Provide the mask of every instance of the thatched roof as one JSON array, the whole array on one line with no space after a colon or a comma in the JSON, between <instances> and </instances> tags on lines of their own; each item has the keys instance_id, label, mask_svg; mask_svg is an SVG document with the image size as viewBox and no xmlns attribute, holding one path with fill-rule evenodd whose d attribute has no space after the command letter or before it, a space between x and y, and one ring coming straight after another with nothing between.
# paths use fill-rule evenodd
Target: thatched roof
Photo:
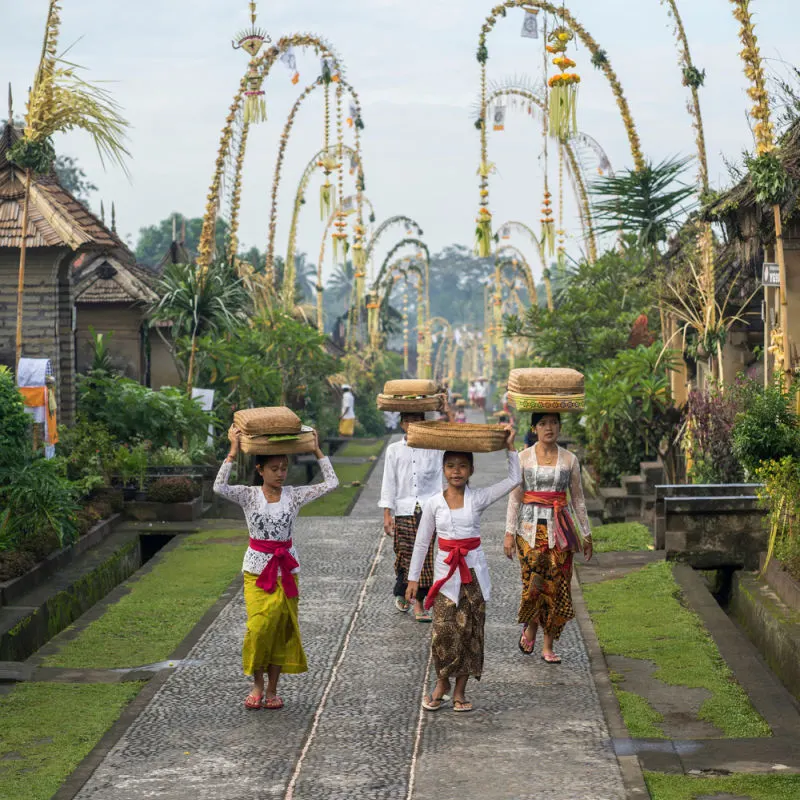
<instances>
[{"instance_id":1,"label":"thatched roof","mask_svg":"<svg viewBox=\"0 0 800 800\"><path fill-rule=\"evenodd\" d=\"M71 194L61 186L56 175L52 173L45 175L36 175L32 182L28 224L26 234L28 248L55 247L68 247L73 250L84 249L128 250L123 242ZM7 121L0 135L0 248L20 248L22 241L22 225L24 194L24 172L9 162L6 156L8 150L21 136L21 132Z\"/></svg>"},{"instance_id":2,"label":"thatched roof","mask_svg":"<svg viewBox=\"0 0 800 800\"><path fill-rule=\"evenodd\" d=\"M730 244L736 247L740 256L750 261L760 250L774 242L774 225L772 207L756 202L752 179L747 175L743 180L708 204L705 209L706 218L723 225ZM796 188L782 209L782 219L785 226L793 227L800 219L797 189L800 189L800 119L784 133L776 152Z\"/></svg>"},{"instance_id":3,"label":"thatched roof","mask_svg":"<svg viewBox=\"0 0 800 800\"><path fill-rule=\"evenodd\" d=\"M159 298L153 287L155 277L152 272L136 265L104 254L84 262L76 271L74 279L74 295L76 304L150 304Z\"/></svg>"}]
</instances>

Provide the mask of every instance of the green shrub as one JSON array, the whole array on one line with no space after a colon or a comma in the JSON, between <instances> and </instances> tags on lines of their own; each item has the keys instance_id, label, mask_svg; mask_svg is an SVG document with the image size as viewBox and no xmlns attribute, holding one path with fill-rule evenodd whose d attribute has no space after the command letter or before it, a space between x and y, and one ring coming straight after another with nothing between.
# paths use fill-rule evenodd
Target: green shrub
<instances>
[{"instance_id":1,"label":"green shrub","mask_svg":"<svg viewBox=\"0 0 800 800\"><path fill-rule=\"evenodd\" d=\"M66 461L68 478L75 481L94 475L101 476L104 485L110 485L114 466L115 442L108 428L101 423L89 421L81 416L73 427L60 426L57 453Z\"/></svg>"},{"instance_id":2,"label":"green shrub","mask_svg":"<svg viewBox=\"0 0 800 800\"><path fill-rule=\"evenodd\" d=\"M188 502L199 496L199 488L191 479L184 477L166 477L156 481L149 487L147 496L149 501L163 503L173 503Z\"/></svg>"},{"instance_id":3,"label":"green shrub","mask_svg":"<svg viewBox=\"0 0 800 800\"><path fill-rule=\"evenodd\" d=\"M162 466L171 467L188 466L192 465L192 458L184 450L170 447L159 448L150 458L149 461L152 466Z\"/></svg>"},{"instance_id":4,"label":"green shrub","mask_svg":"<svg viewBox=\"0 0 800 800\"><path fill-rule=\"evenodd\" d=\"M24 404L21 396L16 387L13 375L9 370L3 368L0 372L0 467L10 467L23 461L29 445L29 435L30 417L24 410Z\"/></svg>"},{"instance_id":5,"label":"green shrub","mask_svg":"<svg viewBox=\"0 0 800 800\"><path fill-rule=\"evenodd\" d=\"M140 492L144 489L148 464L148 445L141 443L131 447L122 444L115 450L113 465L114 471L124 487L130 486L134 481Z\"/></svg>"},{"instance_id":6,"label":"green shrub","mask_svg":"<svg viewBox=\"0 0 800 800\"><path fill-rule=\"evenodd\" d=\"M113 376L103 371L95 371L83 376L78 376L77 396L79 413L88 421L103 424L115 440L124 444L134 444L148 440L154 448L181 446L184 439L207 436L208 425L213 421L213 417L202 410L199 404L178 388L168 387L156 392L132 380Z\"/></svg>"},{"instance_id":7,"label":"green shrub","mask_svg":"<svg viewBox=\"0 0 800 800\"><path fill-rule=\"evenodd\" d=\"M30 550L41 558L51 550L69 544L76 539L77 531L75 515L78 510L74 487L59 470L58 464L40 458L31 461L15 471L13 482L0 489L0 503L4 508L0 518L0 547L18 550ZM50 550L41 552L49 546Z\"/></svg>"},{"instance_id":8,"label":"green shrub","mask_svg":"<svg viewBox=\"0 0 800 800\"><path fill-rule=\"evenodd\" d=\"M792 410L792 401L796 390L786 394L778 385L762 389L754 385L746 392L744 411L737 415L732 434L733 452L743 467L748 478L753 478L763 463L800 455L800 427L797 416Z\"/></svg>"},{"instance_id":9,"label":"green shrub","mask_svg":"<svg viewBox=\"0 0 800 800\"><path fill-rule=\"evenodd\" d=\"M759 493L762 504L767 510L766 525L769 533L768 558L775 554L796 578L800 579L800 460L789 455L780 460L765 462L756 472L754 477L765 485Z\"/></svg>"}]
</instances>

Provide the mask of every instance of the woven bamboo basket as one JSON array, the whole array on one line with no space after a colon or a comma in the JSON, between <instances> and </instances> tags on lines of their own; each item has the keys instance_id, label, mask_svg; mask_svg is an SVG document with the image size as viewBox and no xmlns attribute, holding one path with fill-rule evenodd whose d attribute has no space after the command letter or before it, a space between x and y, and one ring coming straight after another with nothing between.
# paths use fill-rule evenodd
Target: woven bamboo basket
<instances>
[{"instance_id":1,"label":"woven bamboo basket","mask_svg":"<svg viewBox=\"0 0 800 800\"><path fill-rule=\"evenodd\" d=\"M305 454L314 452L315 446L314 429L303 425L301 431L294 438L288 439L280 437L275 441L276 435L270 436L266 435L256 436L241 436L240 443L242 452L251 455L282 455Z\"/></svg>"},{"instance_id":2,"label":"woven bamboo basket","mask_svg":"<svg viewBox=\"0 0 800 800\"><path fill-rule=\"evenodd\" d=\"M440 422L432 422L412 423L409 427L407 437L408 445L415 448L462 452L483 453L495 452L506 448L507 432L502 426L494 425Z\"/></svg>"},{"instance_id":3,"label":"woven bamboo basket","mask_svg":"<svg viewBox=\"0 0 800 800\"><path fill-rule=\"evenodd\" d=\"M301 419L287 407L267 407L238 410L234 415L234 424L244 435L251 436L276 435L287 435L300 434L302 427Z\"/></svg>"},{"instance_id":4,"label":"woven bamboo basket","mask_svg":"<svg viewBox=\"0 0 800 800\"><path fill-rule=\"evenodd\" d=\"M550 412L555 413L579 413L583 411L585 406L585 395L562 396L550 395L523 395L508 391L508 404L519 412L544 413Z\"/></svg>"},{"instance_id":5,"label":"woven bamboo basket","mask_svg":"<svg viewBox=\"0 0 800 800\"><path fill-rule=\"evenodd\" d=\"M457 408L462 408L466 407L466 400L460 398L456 400L455 404Z\"/></svg>"},{"instance_id":6,"label":"woven bamboo basket","mask_svg":"<svg viewBox=\"0 0 800 800\"><path fill-rule=\"evenodd\" d=\"M390 411L410 413L420 413L432 411L440 411L444 405L444 396L436 394L431 396L419 397L399 397L380 394L377 399L377 406L380 411Z\"/></svg>"},{"instance_id":7,"label":"woven bamboo basket","mask_svg":"<svg viewBox=\"0 0 800 800\"><path fill-rule=\"evenodd\" d=\"M386 382L384 386L383 394L387 395L403 397L411 397L433 395L438 394L438 387L436 383L430 380L424 379L405 379L401 380L394 380Z\"/></svg>"},{"instance_id":8,"label":"woven bamboo basket","mask_svg":"<svg viewBox=\"0 0 800 800\"><path fill-rule=\"evenodd\" d=\"M452 393L452 396L451 394L453 400L459 400L464 398L464 395L460 393Z\"/></svg>"},{"instance_id":9,"label":"woven bamboo basket","mask_svg":"<svg viewBox=\"0 0 800 800\"><path fill-rule=\"evenodd\" d=\"M583 411L585 404L584 376L576 370L560 368L529 368L514 370L510 373L508 383L508 403L518 411L538 413L545 412L562 413Z\"/></svg>"}]
</instances>

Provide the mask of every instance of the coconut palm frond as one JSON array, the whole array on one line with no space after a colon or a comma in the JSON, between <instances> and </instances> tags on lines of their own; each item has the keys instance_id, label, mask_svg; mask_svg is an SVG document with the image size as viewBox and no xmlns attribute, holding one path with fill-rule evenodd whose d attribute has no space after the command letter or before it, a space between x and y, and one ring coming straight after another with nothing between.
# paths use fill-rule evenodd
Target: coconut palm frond
<instances>
[{"instance_id":1,"label":"coconut palm frond","mask_svg":"<svg viewBox=\"0 0 800 800\"><path fill-rule=\"evenodd\" d=\"M122 115L119 105L114 101L109 91L100 84L84 80L78 73L82 67L57 57L52 60L52 64L41 69L30 95L26 125L26 137L34 141L50 137L54 134L75 129L82 129L91 136L98 150L102 162L110 161L117 164L127 172L125 161L131 155L124 145L128 123Z\"/></svg>"}]
</instances>

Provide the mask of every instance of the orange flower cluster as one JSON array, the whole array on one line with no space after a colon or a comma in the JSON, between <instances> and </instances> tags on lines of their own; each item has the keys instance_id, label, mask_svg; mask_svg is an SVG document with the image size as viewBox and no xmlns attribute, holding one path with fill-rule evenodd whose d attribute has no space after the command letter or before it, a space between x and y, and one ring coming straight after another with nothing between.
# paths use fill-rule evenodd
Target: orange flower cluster
<instances>
[{"instance_id":1,"label":"orange flower cluster","mask_svg":"<svg viewBox=\"0 0 800 800\"><path fill-rule=\"evenodd\" d=\"M576 73L563 73L552 76L548 81L548 85L551 89L557 86L562 86L580 83L581 79L580 75Z\"/></svg>"},{"instance_id":2,"label":"orange flower cluster","mask_svg":"<svg viewBox=\"0 0 800 800\"><path fill-rule=\"evenodd\" d=\"M570 58L566 56L562 56L557 58L553 59L552 63L560 68L562 72L566 72L568 69L576 67L576 62Z\"/></svg>"}]
</instances>

